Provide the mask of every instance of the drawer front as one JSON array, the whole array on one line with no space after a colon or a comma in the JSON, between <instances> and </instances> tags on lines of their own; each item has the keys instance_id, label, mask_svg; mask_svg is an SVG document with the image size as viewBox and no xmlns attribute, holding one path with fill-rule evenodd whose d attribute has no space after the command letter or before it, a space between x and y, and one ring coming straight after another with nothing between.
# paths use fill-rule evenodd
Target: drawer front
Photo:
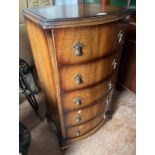
<instances>
[{"instance_id":1,"label":"drawer front","mask_svg":"<svg viewBox=\"0 0 155 155\"><path fill-rule=\"evenodd\" d=\"M118 28L118 22L114 22L114 23L107 24L95 26L79 27L75 28L55 29L54 32L55 46L56 50L56 54L58 62L59 65L72 64L80 63L96 59L106 55L114 51L112 51L112 50L114 43L117 39L118 31L117 26Z\"/></svg>"},{"instance_id":2,"label":"drawer front","mask_svg":"<svg viewBox=\"0 0 155 155\"><path fill-rule=\"evenodd\" d=\"M109 97L106 97L100 101L96 103L94 104L96 105L89 105L91 106L83 109L82 109L71 112L66 113L64 118L65 120L66 127L67 126L72 126L77 125L83 123L87 121L89 121L98 115L104 112L107 108L107 98Z\"/></svg>"},{"instance_id":3,"label":"drawer front","mask_svg":"<svg viewBox=\"0 0 155 155\"><path fill-rule=\"evenodd\" d=\"M79 89L82 88L95 84L104 80L114 72L117 68L119 60L119 57L118 52L115 52L115 53L109 56L94 62L84 64L73 66L64 67L60 69L60 86L62 91L66 91Z\"/></svg>"},{"instance_id":4,"label":"drawer front","mask_svg":"<svg viewBox=\"0 0 155 155\"><path fill-rule=\"evenodd\" d=\"M87 133L88 132L90 131L100 124L100 123L104 118L103 114L102 114L98 116L94 119L93 120L81 125L67 129L66 132L66 136L68 139L71 138L75 138Z\"/></svg>"},{"instance_id":5,"label":"drawer front","mask_svg":"<svg viewBox=\"0 0 155 155\"><path fill-rule=\"evenodd\" d=\"M116 76L112 76L105 81L89 88L89 87L84 89L71 92L67 93L65 93L61 96L62 100L62 104L64 111L68 111L82 108L88 106L89 104L94 102L100 98L106 96L113 87L115 83L115 80Z\"/></svg>"}]
</instances>

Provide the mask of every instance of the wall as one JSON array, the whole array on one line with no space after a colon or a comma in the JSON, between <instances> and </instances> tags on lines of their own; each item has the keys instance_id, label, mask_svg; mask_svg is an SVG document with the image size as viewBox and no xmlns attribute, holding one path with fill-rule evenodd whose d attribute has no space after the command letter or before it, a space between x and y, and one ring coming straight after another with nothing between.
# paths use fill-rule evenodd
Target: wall
<instances>
[{"instance_id":1,"label":"wall","mask_svg":"<svg viewBox=\"0 0 155 155\"><path fill-rule=\"evenodd\" d=\"M123 7L127 6L128 2L128 0L110 0L110 5L115 6ZM136 0L130 0L130 6L133 5L131 6L136 6Z\"/></svg>"},{"instance_id":2,"label":"wall","mask_svg":"<svg viewBox=\"0 0 155 155\"><path fill-rule=\"evenodd\" d=\"M23 59L28 62L29 65L34 65L34 63L31 50L30 44L28 38L27 32L25 26L24 20L23 13L22 13L24 8L30 7L34 7L45 6L51 5L53 4L52 0L19 0L19 57Z\"/></svg>"}]
</instances>

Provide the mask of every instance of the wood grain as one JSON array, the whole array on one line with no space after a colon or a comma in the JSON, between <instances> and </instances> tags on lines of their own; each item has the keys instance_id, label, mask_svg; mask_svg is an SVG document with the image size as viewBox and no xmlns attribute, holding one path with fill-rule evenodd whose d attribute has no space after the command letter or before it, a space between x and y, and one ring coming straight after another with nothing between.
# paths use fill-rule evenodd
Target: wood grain
<instances>
[{"instance_id":1,"label":"wood grain","mask_svg":"<svg viewBox=\"0 0 155 155\"><path fill-rule=\"evenodd\" d=\"M32 50L33 57L34 59L41 85L42 89L45 91L47 99L48 112L52 114L52 116L58 127L60 127L59 120L58 109L56 99L54 82L52 76L52 70L53 68L51 66L49 52L46 39L45 31L35 24L28 20L25 21L29 38ZM46 67L46 71L45 69ZM43 51L45 52L42 52Z\"/></svg>"},{"instance_id":2,"label":"wood grain","mask_svg":"<svg viewBox=\"0 0 155 155\"><path fill-rule=\"evenodd\" d=\"M87 63L79 65L71 66L64 67L60 69L60 82L61 90L63 91L74 90L86 87L93 84L103 80L115 71L112 66L112 62L113 62L115 58L117 62L119 59L119 54L121 53L116 52L115 53L109 56L104 58L97 61L95 61L91 63ZM80 84L76 84L76 82L75 77L79 74L81 75L82 83Z\"/></svg>"},{"instance_id":3,"label":"wood grain","mask_svg":"<svg viewBox=\"0 0 155 155\"><path fill-rule=\"evenodd\" d=\"M29 33L29 38L33 54L33 56L37 70L37 71L41 84L43 90L46 91L46 95L49 100L49 102L53 102L52 103L49 108L52 106L52 110L57 109L56 98L54 88L54 82L52 76L52 71L49 54L46 39L45 32L40 27L33 23L28 20L26 20L26 24L28 35ZM55 113L59 112L56 110ZM46 66L46 71L45 69Z\"/></svg>"},{"instance_id":4,"label":"wood grain","mask_svg":"<svg viewBox=\"0 0 155 155\"><path fill-rule=\"evenodd\" d=\"M88 122L84 124L74 127L70 128L66 130L66 135L67 139L79 137L76 135L77 130L79 129L81 133L80 136L81 134L81 136L95 128L103 119L103 115L99 115L99 116L95 118L95 119L90 122Z\"/></svg>"},{"instance_id":5,"label":"wood grain","mask_svg":"<svg viewBox=\"0 0 155 155\"><path fill-rule=\"evenodd\" d=\"M79 90L67 93L62 93L61 97L62 99L62 104L64 111L80 110L81 109L90 104L94 102L100 98L105 96L109 91L108 84L111 81L114 85L115 81L115 77L114 75L110 77L105 81L94 86L90 87L88 87L82 90L83 91ZM80 97L81 101L81 104L76 106L75 101L77 97Z\"/></svg>"},{"instance_id":6,"label":"wood grain","mask_svg":"<svg viewBox=\"0 0 155 155\"><path fill-rule=\"evenodd\" d=\"M84 122L91 120L98 115L104 112L106 108L106 101L108 97L107 95L103 100L98 103L96 103L96 104L84 109L77 110L73 112L69 112L66 114L65 114L64 118L65 116L65 121L66 127L70 126L74 126L74 125L76 126L82 123L86 123ZM78 122L76 121L76 117L78 116L82 119Z\"/></svg>"},{"instance_id":7,"label":"wood grain","mask_svg":"<svg viewBox=\"0 0 155 155\"><path fill-rule=\"evenodd\" d=\"M55 45L54 43L53 30L52 33L50 31L46 31L46 33L47 41L49 49L50 60L52 65L53 71L52 77L50 77L54 79L55 86L54 84L54 89L56 96L56 100L57 98L56 102L59 112L58 111L59 116L59 120L61 125L61 127L60 131L58 131L63 139L65 136L65 129L63 115L63 111L61 102L60 93L60 86L59 77L58 73L59 74L57 66L57 62L55 52ZM52 104L51 102L50 104ZM51 113L50 114L51 116ZM52 123L52 120L51 121Z\"/></svg>"},{"instance_id":8,"label":"wood grain","mask_svg":"<svg viewBox=\"0 0 155 155\"><path fill-rule=\"evenodd\" d=\"M61 29L55 29L54 32L55 40L55 44L57 59L59 63L59 65L70 64L74 64L93 60L104 56L108 54L113 52L113 50L114 42L118 40L115 36L119 35L118 34L118 29L117 27L119 24L115 22L113 23L95 26L82 27L74 28L76 27L71 28ZM76 56L75 53L75 48L72 46L78 41L84 45L84 46L81 51L82 51L82 55L80 56Z\"/></svg>"}]
</instances>

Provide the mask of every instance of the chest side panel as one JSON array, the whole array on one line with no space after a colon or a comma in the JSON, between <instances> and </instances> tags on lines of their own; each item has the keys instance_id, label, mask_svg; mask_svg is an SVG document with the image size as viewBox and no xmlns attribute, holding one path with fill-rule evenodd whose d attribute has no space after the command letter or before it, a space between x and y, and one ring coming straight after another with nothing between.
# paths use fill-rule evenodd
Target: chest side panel
<instances>
[{"instance_id":1,"label":"chest side panel","mask_svg":"<svg viewBox=\"0 0 155 155\"><path fill-rule=\"evenodd\" d=\"M57 103L56 91L55 86L53 72L54 72L54 68L51 63L51 58L49 52L49 48L46 35L46 31L42 29L38 26L32 22L28 20L25 20L27 30L32 50L33 57L35 62L35 64L41 85L43 91L45 92L47 100L47 112L51 115L54 122L58 129L60 129L60 121ZM44 102L43 104L45 104Z\"/></svg>"}]
</instances>

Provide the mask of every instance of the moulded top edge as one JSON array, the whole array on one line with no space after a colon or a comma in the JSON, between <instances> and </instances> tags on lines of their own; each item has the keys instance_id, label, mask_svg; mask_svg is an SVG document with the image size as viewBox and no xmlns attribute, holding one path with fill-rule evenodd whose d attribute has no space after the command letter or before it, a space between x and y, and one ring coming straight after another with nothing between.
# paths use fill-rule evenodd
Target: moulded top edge
<instances>
[{"instance_id":1,"label":"moulded top edge","mask_svg":"<svg viewBox=\"0 0 155 155\"><path fill-rule=\"evenodd\" d=\"M99 4L81 4L77 5L59 5L43 7L35 8L27 8L23 11L25 16L30 19L43 26L46 27L50 26L50 24L56 25L60 22L69 22L83 20L104 18L104 17L117 15L118 16L124 14L126 14L130 12L128 8L123 8L108 6L103 6Z\"/></svg>"}]
</instances>

